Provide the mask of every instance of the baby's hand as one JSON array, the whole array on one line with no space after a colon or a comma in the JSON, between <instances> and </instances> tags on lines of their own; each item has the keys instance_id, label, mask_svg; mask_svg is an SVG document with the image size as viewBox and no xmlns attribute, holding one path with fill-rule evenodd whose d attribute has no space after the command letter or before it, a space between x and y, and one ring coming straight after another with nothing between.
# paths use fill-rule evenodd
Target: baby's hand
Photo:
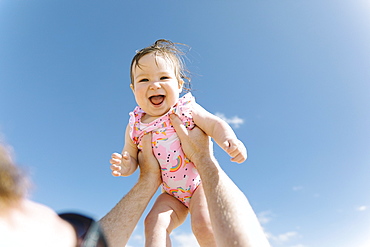
<instances>
[{"instance_id":1,"label":"baby's hand","mask_svg":"<svg viewBox=\"0 0 370 247\"><path fill-rule=\"evenodd\" d=\"M110 168L112 171L112 175L117 177L118 176L125 176L125 175L129 170L130 169L131 157L127 152L122 153L124 154L114 153L112 155L110 161L111 165Z\"/></svg>"},{"instance_id":2,"label":"baby's hand","mask_svg":"<svg viewBox=\"0 0 370 247\"><path fill-rule=\"evenodd\" d=\"M223 143L222 148L232 157L231 161L235 162L240 163L244 162L247 158L247 152L246 148L242 142L240 140L236 139L228 139Z\"/></svg>"}]
</instances>

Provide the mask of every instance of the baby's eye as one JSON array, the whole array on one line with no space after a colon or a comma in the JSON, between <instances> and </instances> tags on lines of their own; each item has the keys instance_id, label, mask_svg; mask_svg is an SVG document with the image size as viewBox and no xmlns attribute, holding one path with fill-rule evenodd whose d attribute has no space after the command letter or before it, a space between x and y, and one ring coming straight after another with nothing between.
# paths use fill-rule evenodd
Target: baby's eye
<instances>
[{"instance_id":1,"label":"baby's eye","mask_svg":"<svg viewBox=\"0 0 370 247\"><path fill-rule=\"evenodd\" d=\"M145 79L140 79L139 82L146 82L150 80L143 78Z\"/></svg>"},{"instance_id":2,"label":"baby's eye","mask_svg":"<svg viewBox=\"0 0 370 247\"><path fill-rule=\"evenodd\" d=\"M167 76L163 76L159 79L164 80L166 80L171 78Z\"/></svg>"}]
</instances>

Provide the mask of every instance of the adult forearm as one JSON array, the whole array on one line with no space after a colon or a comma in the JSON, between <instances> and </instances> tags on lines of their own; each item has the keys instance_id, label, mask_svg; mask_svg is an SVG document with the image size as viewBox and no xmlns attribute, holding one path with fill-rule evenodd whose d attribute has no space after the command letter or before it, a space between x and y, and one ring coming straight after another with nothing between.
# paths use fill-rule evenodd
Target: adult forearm
<instances>
[{"instance_id":1,"label":"adult forearm","mask_svg":"<svg viewBox=\"0 0 370 247\"><path fill-rule=\"evenodd\" d=\"M202 164L197 167L200 174L209 209L212 225L218 246L223 246L264 247L270 246L257 218L247 198L243 193L218 165L217 161L213 158L202 158L198 164Z\"/></svg>"},{"instance_id":2,"label":"adult forearm","mask_svg":"<svg viewBox=\"0 0 370 247\"><path fill-rule=\"evenodd\" d=\"M171 121L182 143L182 148L189 159L194 162L201 177L210 215L213 230L216 238L217 246L268 247L269 244L254 212L245 195L223 171L213 156L212 144L206 134L200 129L196 127L189 132L177 116L171 115Z\"/></svg>"},{"instance_id":3,"label":"adult forearm","mask_svg":"<svg viewBox=\"0 0 370 247\"><path fill-rule=\"evenodd\" d=\"M126 245L136 225L152 197L158 188L160 181L157 177L153 178L140 176L139 180L126 196L124 196L110 212L99 221L101 225L110 247L122 247Z\"/></svg>"}]
</instances>

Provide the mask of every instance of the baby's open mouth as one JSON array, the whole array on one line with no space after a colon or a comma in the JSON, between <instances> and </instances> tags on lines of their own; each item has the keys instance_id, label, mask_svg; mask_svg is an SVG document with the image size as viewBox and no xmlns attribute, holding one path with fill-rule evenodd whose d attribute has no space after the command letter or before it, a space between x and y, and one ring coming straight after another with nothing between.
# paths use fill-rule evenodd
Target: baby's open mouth
<instances>
[{"instance_id":1,"label":"baby's open mouth","mask_svg":"<svg viewBox=\"0 0 370 247\"><path fill-rule=\"evenodd\" d=\"M163 95L155 95L157 96L152 96L148 99L150 100L152 104L156 105L160 105L164 100L165 96Z\"/></svg>"}]
</instances>

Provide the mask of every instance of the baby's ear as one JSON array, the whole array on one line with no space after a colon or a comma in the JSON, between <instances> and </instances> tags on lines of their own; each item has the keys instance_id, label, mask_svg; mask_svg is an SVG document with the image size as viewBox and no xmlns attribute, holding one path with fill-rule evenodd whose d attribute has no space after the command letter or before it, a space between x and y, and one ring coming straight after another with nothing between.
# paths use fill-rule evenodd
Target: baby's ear
<instances>
[{"instance_id":1,"label":"baby's ear","mask_svg":"<svg viewBox=\"0 0 370 247\"><path fill-rule=\"evenodd\" d=\"M181 78L179 81L178 79L178 84L179 92L181 92L183 88L184 82Z\"/></svg>"},{"instance_id":2,"label":"baby's ear","mask_svg":"<svg viewBox=\"0 0 370 247\"><path fill-rule=\"evenodd\" d=\"M134 87L132 83L130 85L131 90L134 92Z\"/></svg>"}]
</instances>

